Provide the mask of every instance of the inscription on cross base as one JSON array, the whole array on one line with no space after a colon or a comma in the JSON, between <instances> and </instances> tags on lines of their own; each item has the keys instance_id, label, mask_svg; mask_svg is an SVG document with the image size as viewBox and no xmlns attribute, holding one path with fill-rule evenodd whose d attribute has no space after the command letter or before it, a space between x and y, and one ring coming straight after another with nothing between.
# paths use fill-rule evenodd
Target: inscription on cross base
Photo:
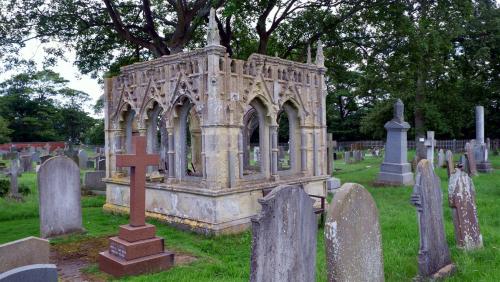
<instances>
[{"instance_id":1,"label":"inscription on cross base","mask_svg":"<svg viewBox=\"0 0 500 282\"><path fill-rule=\"evenodd\" d=\"M133 150L136 154L124 154L116 155L116 167L130 167L130 225L136 227L145 225L145 194L146 168L149 166L158 165L160 159L159 155L149 154L146 151L146 137L142 136L133 136Z\"/></svg>"}]
</instances>

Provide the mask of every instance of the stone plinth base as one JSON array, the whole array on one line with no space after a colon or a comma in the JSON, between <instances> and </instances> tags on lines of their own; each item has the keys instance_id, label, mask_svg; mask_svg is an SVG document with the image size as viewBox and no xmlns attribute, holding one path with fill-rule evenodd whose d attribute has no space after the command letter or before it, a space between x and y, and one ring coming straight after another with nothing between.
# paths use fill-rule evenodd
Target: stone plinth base
<instances>
[{"instance_id":1,"label":"stone plinth base","mask_svg":"<svg viewBox=\"0 0 500 282\"><path fill-rule=\"evenodd\" d=\"M174 253L164 251L164 243L163 238L155 237L155 226L147 224L146 226L135 227L128 225L120 226L120 236L110 238L110 245L109 250L99 254L99 269L116 277L154 272L168 269L172 267L174 263Z\"/></svg>"},{"instance_id":2,"label":"stone plinth base","mask_svg":"<svg viewBox=\"0 0 500 282\"><path fill-rule=\"evenodd\" d=\"M381 163L381 170L376 181L374 183L375 186L399 186L414 185L414 180L413 174L411 171L411 165L408 163L399 164L393 163Z\"/></svg>"},{"instance_id":3,"label":"stone plinth base","mask_svg":"<svg viewBox=\"0 0 500 282\"><path fill-rule=\"evenodd\" d=\"M476 167L478 172L485 173L489 173L493 172L493 168L490 162L480 162L482 163L477 163Z\"/></svg>"}]
</instances>

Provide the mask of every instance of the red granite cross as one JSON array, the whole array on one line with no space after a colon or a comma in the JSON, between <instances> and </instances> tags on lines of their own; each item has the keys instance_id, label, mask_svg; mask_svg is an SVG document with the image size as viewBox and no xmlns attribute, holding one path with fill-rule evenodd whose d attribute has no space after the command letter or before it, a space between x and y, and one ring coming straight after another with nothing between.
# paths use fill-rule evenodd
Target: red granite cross
<instances>
[{"instance_id":1,"label":"red granite cross","mask_svg":"<svg viewBox=\"0 0 500 282\"><path fill-rule=\"evenodd\" d=\"M145 193L146 171L147 166L158 165L159 161L159 155L147 154L146 149L146 137L142 136L133 136L133 149L136 154L128 154L116 155L116 167L130 167L130 225L136 227L145 225Z\"/></svg>"}]
</instances>

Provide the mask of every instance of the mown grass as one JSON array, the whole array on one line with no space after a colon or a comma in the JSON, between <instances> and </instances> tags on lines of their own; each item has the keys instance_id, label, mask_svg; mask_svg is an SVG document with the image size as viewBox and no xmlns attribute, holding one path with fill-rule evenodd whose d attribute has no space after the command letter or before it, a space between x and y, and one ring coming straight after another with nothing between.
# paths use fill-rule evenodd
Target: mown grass
<instances>
[{"instance_id":1,"label":"mown grass","mask_svg":"<svg viewBox=\"0 0 500 282\"><path fill-rule=\"evenodd\" d=\"M412 187L382 188L374 188L372 184L377 175L381 159L368 158L362 162L346 165L341 160L336 162L336 176L344 182L356 182L366 187L375 199L379 212L382 231L385 276L387 281L409 281L417 274L417 258L419 239L415 208L409 203ZM123 278L124 281L248 281L250 260L251 236L250 231L238 235L211 237L180 231L156 221L150 221L157 226L158 235L164 237L168 249L198 257L196 261L190 264L178 266L168 271L154 274ZM444 200L445 230L453 261L458 265L458 272L447 281L500 281L500 275L500 192L500 156L492 157L492 163L497 170L492 174L474 177L480 225L485 247L476 252L464 252L455 247L453 228L450 209ZM25 173L19 180L32 188L32 192L21 204L0 198L0 244L28 236L39 236L38 205L35 173ZM76 235L63 239L53 240L52 244L60 244L85 238L116 234L118 225L126 223L128 217L103 213L102 206L105 200L103 196L91 197L82 197L84 227L88 231L83 235ZM326 274L323 229L318 231L317 254L317 281L326 281ZM437 168L437 173L440 177L445 201L447 198L447 178L445 169ZM98 268L94 265L85 272L98 273Z\"/></svg>"}]
</instances>

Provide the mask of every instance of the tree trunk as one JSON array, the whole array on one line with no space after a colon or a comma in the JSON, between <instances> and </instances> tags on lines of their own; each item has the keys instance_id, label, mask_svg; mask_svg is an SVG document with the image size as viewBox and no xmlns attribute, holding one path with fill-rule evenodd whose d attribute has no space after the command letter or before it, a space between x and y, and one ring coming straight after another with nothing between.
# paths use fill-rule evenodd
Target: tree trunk
<instances>
[{"instance_id":1,"label":"tree trunk","mask_svg":"<svg viewBox=\"0 0 500 282\"><path fill-rule=\"evenodd\" d=\"M417 71L417 76L415 96L414 116L415 120L415 131L416 151L416 155L418 160L426 158L426 152L425 147L422 142L418 141L422 138L425 138L424 123L423 103L425 102L425 83L424 74L420 67Z\"/></svg>"},{"instance_id":2,"label":"tree trunk","mask_svg":"<svg viewBox=\"0 0 500 282\"><path fill-rule=\"evenodd\" d=\"M267 50L269 38L270 37L266 34L262 34L258 37L260 37L258 51L259 54L263 54L265 55L267 54Z\"/></svg>"}]
</instances>

